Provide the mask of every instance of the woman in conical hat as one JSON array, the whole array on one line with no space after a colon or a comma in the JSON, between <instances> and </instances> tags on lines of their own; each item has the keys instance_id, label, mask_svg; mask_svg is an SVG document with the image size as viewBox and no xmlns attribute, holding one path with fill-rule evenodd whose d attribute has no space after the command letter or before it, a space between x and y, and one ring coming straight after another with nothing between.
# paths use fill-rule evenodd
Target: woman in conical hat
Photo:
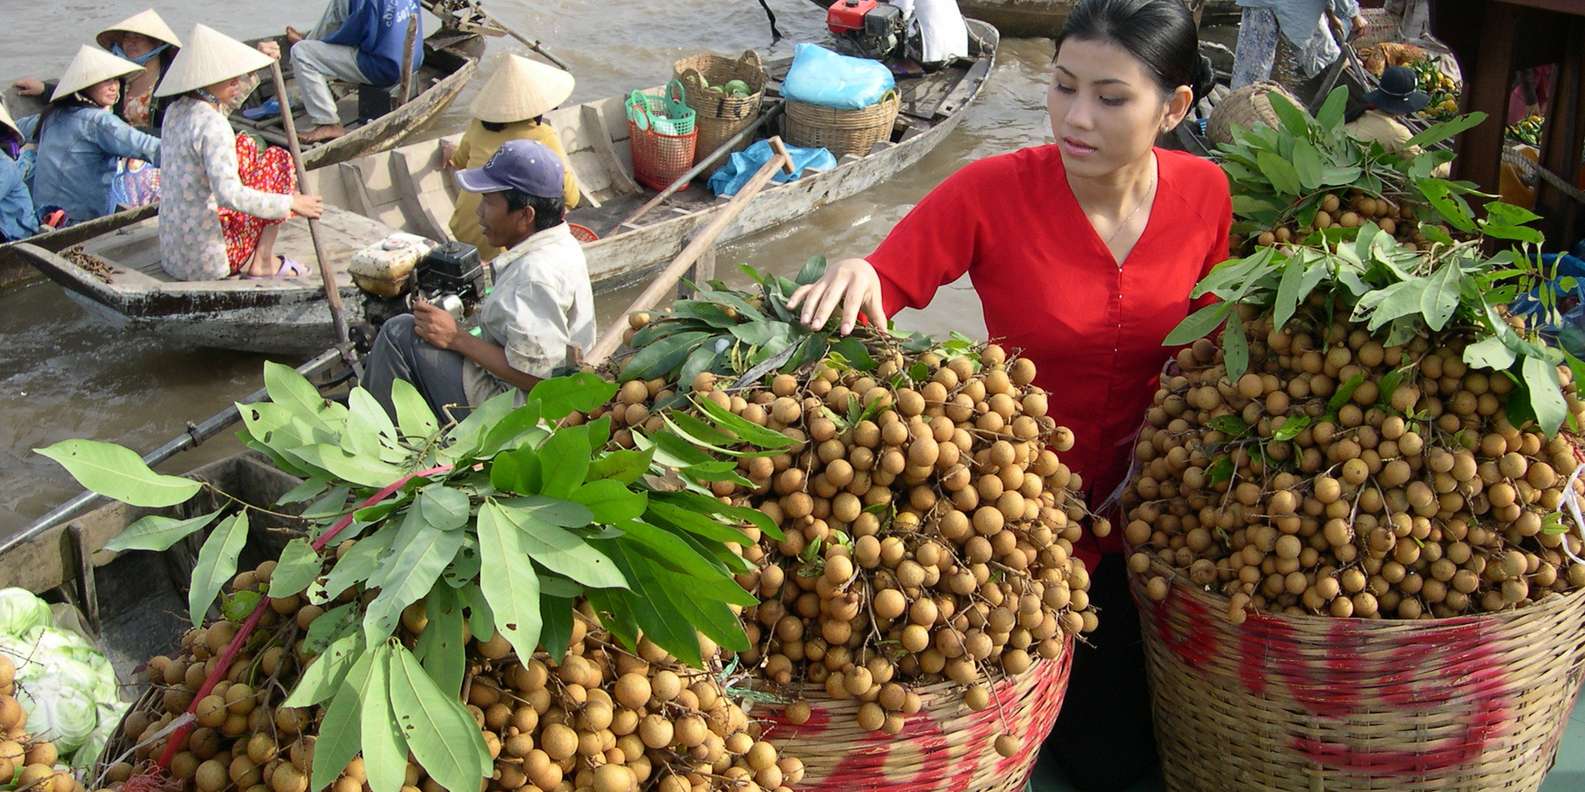
<instances>
[{"instance_id":1,"label":"woman in conical hat","mask_svg":"<svg viewBox=\"0 0 1585 792\"><path fill-rule=\"evenodd\" d=\"M30 236L37 231L38 223L30 193L23 180L22 170L17 161L20 154L22 137L17 125L4 105L0 102L0 242L17 240Z\"/></svg>"},{"instance_id":2,"label":"woman in conical hat","mask_svg":"<svg viewBox=\"0 0 1585 792\"><path fill-rule=\"evenodd\" d=\"M186 280L213 280L235 275L252 278L296 277L307 273L302 264L273 255L273 247L281 222L294 213L318 218L323 202L317 197L294 194L295 180L289 153L277 147L259 151L250 136L234 134L223 108L236 106L254 84L253 73L269 66L280 50L272 43L253 48L201 24L195 26L154 95L169 99L161 131L167 155L162 170L159 234L163 268L174 277Z\"/></svg>"},{"instance_id":3,"label":"woman in conical hat","mask_svg":"<svg viewBox=\"0 0 1585 792\"><path fill-rule=\"evenodd\" d=\"M113 111L134 126L146 130L158 129L160 119L157 105L151 101L152 93L164 71L168 69L181 45L180 41L154 9L149 9L105 28L95 38L99 46L112 54L141 66L143 70L124 76L120 99ZM23 96L42 96L56 87L36 78L22 78L13 84Z\"/></svg>"},{"instance_id":4,"label":"woman in conical hat","mask_svg":"<svg viewBox=\"0 0 1585 792\"><path fill-rule=\"evenodd\" d=\"M182 42L152 8L106 28L96 36L97 43L111 53L143 66L142 70L125 78L122 90L122 100L116 112L134 126L158 128L161 120L160 108L153 100L153 92L179 51Z\"/></svg>"},{"instance_id":5,"label":"woman in conical hat","mask_svg":"<svg viewBox=\"0 0 1585 792\"><path fill-rule=\"evenodd\" d=\"M533 140L547 146L564 161L564 199L567 210L576 207L579 197L579 189L558 134L543 118L544 114L554 109L572 95L575 81L571 73L513 54L507 54L481 90L471 107L474 118L454 149L448 145L447 163L452 169L481 168L506 141L521 139ZM480 195L464 192L459 195L449 226L456 239L477 246L482 260L488 261L503 251L486 241L476 216Z\"/></svg>"},{"instance_id":6,"label":"woman in conical hat","mask_svg":"<svg viewBox=\"0 0 1585 792\"><path fill-rule=\"evenodd\" d=\"M42 211L58 208L65 211L68 224L86 221L115 211L109 186L123 158L159 164L160 139L137 130L110 111L120 98L121 78L143 68L136 64L87 45L82 46L51 96L51 103L42 114L21 119L18 124L26 140L37 145L36 161L31 178L34 203Z\"/></svg>"}]
</instances>

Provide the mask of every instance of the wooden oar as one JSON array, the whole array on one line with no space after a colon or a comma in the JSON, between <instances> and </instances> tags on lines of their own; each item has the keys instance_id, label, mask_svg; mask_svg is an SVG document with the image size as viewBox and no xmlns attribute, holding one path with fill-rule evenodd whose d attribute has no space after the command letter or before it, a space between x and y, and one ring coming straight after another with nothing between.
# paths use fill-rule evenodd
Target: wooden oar
<instances>
[{"instance_id":1,"label":"wooden oar","mask_svg":"<svg viewBox=\"0 0 1585 792\"><path fill-rule=\"evenodd\" d=\"M677 281L705 254L711 250L720 234L735 221L751 199L765 187L779 168L792 173L791 158L778 135L769 140L774 153L772 158L762 165L745 185L706 227L692 237L689 243L671 263L651 280L648 286L611 325L585 358L591 367L600 365L620 346L623 334L628 325L626 317L634 312L647 310L657 304L661 298L673 292Z\"/></svg>"},{"instance_id":2,"label":"wooden oar","mask_svg":"<svg viewBox=\"0 0 1585 792\"><path fill-rule=\"evenodd\" d=\"M413 53L419 26L419 15L415 13L410 15L405 38L404 52L400 85L398 107L405 105L411 98L414 78L413 67Z\"/></svg>"},{"instance_id":3,"label":"wooden oar","mask_svg":"<svg viewBox=\"0 0 1585 792\"><path fill-rule=\"evenodd\" d=\"M332 315L338 343L349 363L354 360L349 339L349 331L336 281L334 265L324 253L316 218L307 218L308 226L324 290ZM292 113L288 103L285 83L278 59L272 59L271 67L276 93L282 108L281 116L299 187L306 185L306 170L303 164L299 141Z\"/></svg>"},{"instance_id":4,"label":"wooden oar","mask_svg":"<svg viewBox=\"0 0 1585 792\"><path fill-rule=\"evenodd\" d=\"M662 203L668 198L688 185L705 170L782 112L785 104L778 101L771 105L754 123L725 140L718 148L679 177L665 189L650 199L627 216L600 233L604 236L617 232L622 226L634 222Z\"/></svg>"},{"instance_id":5,"label":"wooden oar","mask_svg":"<svg viewBox=\"0 0 1585 792\"><path fill-rule=\"evenodd\" d=\"M537 53L556 66L566 71L571 71L567 65L544 47L540 42L531 40L515 31L476 2L471 4L471 8L491 24L507 35L517 40L532 51Z\"/></svg>"}]
</instances>

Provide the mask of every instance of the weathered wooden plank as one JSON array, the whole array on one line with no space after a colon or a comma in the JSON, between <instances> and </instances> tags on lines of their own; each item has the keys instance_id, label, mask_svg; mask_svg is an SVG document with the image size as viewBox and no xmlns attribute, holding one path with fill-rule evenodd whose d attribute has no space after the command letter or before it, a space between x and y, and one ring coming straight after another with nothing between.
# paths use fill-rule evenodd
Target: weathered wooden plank
<instances>
[{"instance_id":1,"label":"weathered wooden plank","mask_svg":"<svg viewBox=\"0 0 1585 792\"><path fill-rule=\"evenodd\" d=\"M420 194L413 173L413 168L407 151L399 149L391 152L388 158L390 175L397 188L401 208L409 227L416 228L417 233L434 240L445 240L451 238L447 228L420 201Z\"/></svg>"},{"instance_id":2,"label":"weathered wooden plank","mask_svg":"<svg viewBox=\"0 0 1585 792\"><path fill-rule=\"evenodd\" d=\"M582 123L585 130L591 132L590 136L592 145L602 158L605 169L617 191L626 194L635 194L642 192L642 188L636 183L623 165L615 150L613 142L605 131L605 121L599 109L590 105L583 105L581 109Z\"/></svg>"}]
</instances>

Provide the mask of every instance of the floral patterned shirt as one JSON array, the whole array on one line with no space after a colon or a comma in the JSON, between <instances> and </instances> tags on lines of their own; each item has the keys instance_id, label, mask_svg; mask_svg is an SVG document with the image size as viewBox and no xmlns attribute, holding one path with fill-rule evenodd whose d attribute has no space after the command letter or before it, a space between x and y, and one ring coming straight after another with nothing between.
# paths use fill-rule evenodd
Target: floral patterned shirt
<instances>
[{"instance_id":1,"label":"floral patterned shirt","mask_svg":"<svg viewBox=\"0 0 1585 792\"><path fill-rule=\"evenodd\" d=\"M283 219L290 215L291 196L253 190L242 185L238 173L234 133L225 117L210 104L187 96L176 101L166 113L162 126L162 154L159 235L163 267L171 276L185 280L222 279L230 272L218 212L219 205L264 219Z\"/></svg>"}]
</instances>

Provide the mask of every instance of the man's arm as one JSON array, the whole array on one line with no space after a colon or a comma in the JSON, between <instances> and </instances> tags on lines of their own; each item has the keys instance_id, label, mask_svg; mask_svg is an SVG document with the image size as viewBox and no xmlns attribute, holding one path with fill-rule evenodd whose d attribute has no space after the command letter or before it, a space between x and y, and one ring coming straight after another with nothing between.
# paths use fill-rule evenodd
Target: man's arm
<instances>
[{"instance_id":1,"label":"man's arm","mask_svg":"<svg viewBox=\"0 0 1585 792\"><path fill-rule=\"evenodd\" d=\"M451 314L425 301L417 301L413 307L416 334L425 341L438 348L454 351L472 361L513 387L526 391L530 390L542 379L514 368L509 364L505 349L461 330Z\"/></svg>"}]
</instances>

